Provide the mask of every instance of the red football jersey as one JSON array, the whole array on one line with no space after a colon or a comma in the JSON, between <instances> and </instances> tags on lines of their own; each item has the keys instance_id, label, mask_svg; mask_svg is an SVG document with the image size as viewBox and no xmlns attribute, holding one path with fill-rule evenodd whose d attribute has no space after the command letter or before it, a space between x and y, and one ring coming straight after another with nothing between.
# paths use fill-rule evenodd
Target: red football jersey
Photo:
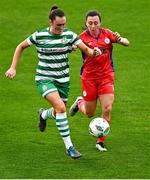
<instances>
[{"instance_id":1,"label":"red football jersey","mask_svg":"<svg viewBox=\"0 0 150 180\"><path fill-rule=\"evenodd\" d=\"M112 50L113 48L112 43L116 43L117 41L116 37L114 36L113 32L108 29L100 28L99 36L96 38L95 38L92 36L90 34L88 30L86 30L82 33L80 35L81 40L89 47L93 49L95 47L97 47L101 49L102 53L102 55L96 57L92 57L85 55L87 54L82 53L83 61L83 65L81 69L81 78L84 79L92 80L93 79L102 79L107 77L109 73L110 73L114 72L113 65L112 54Z\"/></svg>"}]
</instances>

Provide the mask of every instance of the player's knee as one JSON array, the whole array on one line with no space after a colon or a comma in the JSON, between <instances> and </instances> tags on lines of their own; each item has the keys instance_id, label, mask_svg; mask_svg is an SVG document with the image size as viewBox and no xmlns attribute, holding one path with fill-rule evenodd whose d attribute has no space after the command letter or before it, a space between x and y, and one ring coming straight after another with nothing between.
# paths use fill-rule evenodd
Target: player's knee
<instances>
[{"instance_id":1,"label":"player's knee","mask_svg":"<svg viewBox=\"0 0 150 180\"><path fill-rule=\"evenodd\" d=\"M66 108L64 104L60 105L57 105L55 108L56 113L62 113L66 112Z\"/></svg>"}]
</instances>

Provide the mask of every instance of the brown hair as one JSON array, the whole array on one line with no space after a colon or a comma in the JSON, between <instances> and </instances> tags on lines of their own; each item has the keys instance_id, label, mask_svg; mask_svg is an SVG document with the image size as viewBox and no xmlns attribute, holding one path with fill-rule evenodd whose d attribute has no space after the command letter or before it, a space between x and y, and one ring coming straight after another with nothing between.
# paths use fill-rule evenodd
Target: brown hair
<instances>
[{"instance_id":1,"label":"brown hair","mask_svg":"<svg viewBox=\"0 0 150 180\"><path fill-rule=\"evenodd\" d=\"M86 21L88 17L91 16L98 16L101 23L101 14L97 11L95 10L91 10L87 12L86 17Z\"/></svg>"}]
</instances>

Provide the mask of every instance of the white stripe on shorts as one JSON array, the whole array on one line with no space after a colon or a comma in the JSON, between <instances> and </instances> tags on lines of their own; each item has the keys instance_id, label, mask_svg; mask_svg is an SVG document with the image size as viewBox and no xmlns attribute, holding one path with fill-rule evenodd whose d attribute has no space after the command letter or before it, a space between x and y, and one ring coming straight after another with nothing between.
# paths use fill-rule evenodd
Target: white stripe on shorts
<instances>
[{"instance_id":1,"label":"white stripe on shorts","mask_svg":"<svg viewBox=\"0 0 150 180\"><path fill-rule=\"evenodd\" d=\"M55 88L52 89L48 90L43 93L42 96L44 97L48 94L52 92L54 92L58 90Z\"/></svg>"}]
</instances>

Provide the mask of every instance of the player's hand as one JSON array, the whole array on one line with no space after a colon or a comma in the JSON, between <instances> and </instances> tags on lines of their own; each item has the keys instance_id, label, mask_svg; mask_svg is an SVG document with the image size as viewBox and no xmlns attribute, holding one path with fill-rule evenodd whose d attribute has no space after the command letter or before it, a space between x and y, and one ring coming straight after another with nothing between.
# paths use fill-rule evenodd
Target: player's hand
<instances>
[{"instance_id":1,"label":"player's hand","mask_svg":"<svg viewBox=\"0 0 150 180\"><path fill-rule=\"evenodd\" d=\"M122 36L117 32L114 33L114 34L116 37L117 38L117 42L125 46L128 46L129 44L129 42L127 38L120 37Z\"/></svg>"},{"instance_id":2,"label":"player's hand","mask_svg":"<svg viewBox=\"0 0 150 180\"><path fill-rule=\"evenodd\" d=\"M98 47L94 47L93 52L93 56L95 56L93 57L98 56L102 54L102 52Z\"/></svg>"},{"instance_id":3,"label":"player's hand","mask_svg":"<svg viewBox=\"0 0 150 180\"><path fill-rule=\"evenodd\" d=\"M116 36L118 42L120 42L121 38L121 36L117 31L116 33L115 31L114 36Z\"/></svg>"},{"instance_id":4,"label":"player's hand","mask_svg":"<svg viewBox=\"0 0 150 180\"><path fill-rule=\"evenodd\" d=\"M72 51L76 51L77 47L76 45L72 45Z\"/></svg>"},{"instance_id":5,"label":"player's hand","mask_svg":"<svg viewBox=\"0 0 150 180\"><path fill-rule=\"evenodd\" d=\"M13 79L16 74L16 70L12 68L11 68L7 70L5 74L7 78L12 79Z\"/></svg>"}]
</instances>

